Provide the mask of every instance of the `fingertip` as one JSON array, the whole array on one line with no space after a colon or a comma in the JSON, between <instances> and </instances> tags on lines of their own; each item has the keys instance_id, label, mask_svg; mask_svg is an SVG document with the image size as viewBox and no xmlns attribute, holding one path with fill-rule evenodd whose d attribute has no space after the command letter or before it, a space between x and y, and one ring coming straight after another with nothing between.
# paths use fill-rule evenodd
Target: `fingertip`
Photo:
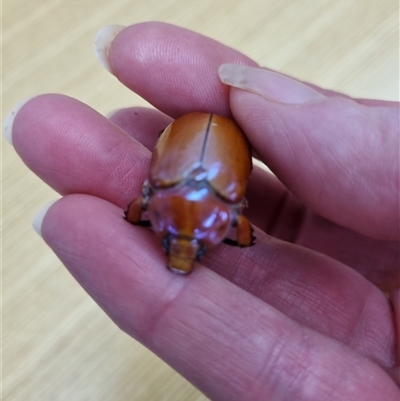
<instances>
[{"instance_id":1,"label":"fingertip","mask_svg":"<svg viewBox=\"0 0 400 401\"><path fill-rule=\"evenodd\" d=\"M22 100L15 105L11 110L4 121L3 132L4 137L9 144L13 145L13 125L16 117L18 113L22 108L31 98L27 98Z\"/></svg>"},{"instance_id":2,"label":"fingertip","mask_svg":"<svg viewBox=\"0 0 400 401\"><path fill-rule=\"evenodd\" d=\"M302 104L319 100L325 98L323 94L314 89L310 86L299 81L279 73L262 68L256 68L247 66L231 64L224 64L219 67L218 71L221 81L225 84L257 94L274 101L285 104Z\"/></svg>"},{"instance_id":3,"label":"fingertip","mask_svg":"<svg viewBox=\"0 0 400 401\"><path fill-rule=\"evenodd\" d=\"M110 25L101 29L97 34L94 41L94 46L95 52L97 57L101 63L109 72L113 73L109 60L109 52L112 44L117 35L127 27L120 25Z\"/></svg>"},{"instance_id":4,"label":"fingertip","mask_svg":"<svg viewBox=\"0 0 400 401\"><path fill-rule=\"evenodd\" d=\"M42 227L43 221L48 211L51 207L53 204L57 202L57 200L52 200L47 203L38 211L34 217L32 224L34 229L39 236L42 237Z\"/></svg>"}]
</instances>

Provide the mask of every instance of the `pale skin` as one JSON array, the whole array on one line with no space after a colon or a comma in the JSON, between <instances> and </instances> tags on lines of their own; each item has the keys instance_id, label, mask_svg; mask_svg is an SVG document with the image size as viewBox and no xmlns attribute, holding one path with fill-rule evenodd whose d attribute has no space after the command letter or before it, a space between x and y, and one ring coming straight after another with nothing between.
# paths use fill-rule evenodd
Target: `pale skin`
<instances>
[{"instance_id":1,"label":"pale skin","mask_svg":"<svg viewBox=\"0 0 400 401\"><path fill-rule=\"evenodd\" d=\"M152 350L213 400L376 400L397 401L399 396L399 246L398 103L356 100L314 87L324 98L296 106L279 103L245 90L227 87L218 77L218 67L224 63L258 66L245 56L215 41L170 25L154 23L133 26L121 32L111 46L109 60L113 73L122 83L154 105L156 109L132 108L115 112L110 121L79 101L60 95L42 95L31 100L17 113L13 128L13 143L22 160L40 177L63 196L45 215L41 229L44 239L78 281L120 328ZM148 172L151 151L159 132L176 117L189 111L207 111L234 117L241 126L260 159L272 169L278 178L258 168L254 169L248 189L249 208L247 214L255 230L256 245L242 249L221 245L206 254L191 275L182 278L166 270L166 259L159 241L150 229L131 225L123 219L123 210L138 195Z\"/></svg>"}]
</instances>

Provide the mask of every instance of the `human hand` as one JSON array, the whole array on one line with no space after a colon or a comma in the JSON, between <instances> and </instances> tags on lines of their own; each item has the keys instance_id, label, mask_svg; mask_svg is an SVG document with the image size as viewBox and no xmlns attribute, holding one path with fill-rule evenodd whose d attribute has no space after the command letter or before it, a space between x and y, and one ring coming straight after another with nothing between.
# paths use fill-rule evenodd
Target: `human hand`
<instances>
[{"instance_id":1,"label":"human hand","mask_svg":"<svg viewBox=\"0 0 400 401\"><path fill-rule=\"evenodd\" d=\"M151 349L214 400L397 400L399 393L395 380L397 375L400 296L398 288L398 184L398 104L355 100L262 71L223 67L220 72L225 83L246 86L246 90L229 88L220 81L217 72L220 64L229 63L258 67L254 62L237 52L200 35L165 24L149 23L136 25L122 31L109 48L107 63L118 79L161 111L139 108L123 109L110 117L111 122L79 101L60 95L42 95L31 100L18 111L11 129L14 147L26 165L64 196L35 221L42 236L78 281L119 327ZM222 245L207 253L188 278L169 273L160 243L151 230L133 226L124 221L122 210L137 195L148 172L150 153L159 133L173 118L190 111L204 111L230 115L241 125L257 154L280 180L256 166L248 188L248 215L256 230L257 245L243 250ZM388 301L378 286L391 293Z\"/></svg>"}]
</instances>

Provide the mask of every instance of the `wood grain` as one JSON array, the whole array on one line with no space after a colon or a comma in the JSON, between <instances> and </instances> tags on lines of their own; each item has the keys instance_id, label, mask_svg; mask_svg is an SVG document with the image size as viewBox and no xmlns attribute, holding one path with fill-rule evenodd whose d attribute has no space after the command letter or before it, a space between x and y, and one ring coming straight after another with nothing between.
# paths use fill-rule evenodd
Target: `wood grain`
<instances>
[{"instance_id":1,"label":"wood grain","mask_svg":"<svg viewBox=\"0 0 400 401\"><path fill-rule=\"evenodd\" d=\"M150 20L164 21L186 27L216 39L245 53L261 64L327 88L345 92L353 96L397 100L399 96L399 6L397 0L258 0L244 1L236 0L204 1L184 0L145 1L103 0L3 0L2 35L2 120L18 100L46 92L60 92L77 98L103 113L116 108L147 104L125 88L98 63L93 51L93 40L98 30L109 24L127 25ZM154 355L116 328L112 323L71 277L62 265L31 228L31 220L42 204L58 196L28 170L19 159L12 147L3 141L2 247L3 393L3 400L74 400L121 401L164 400L206 400L204 396Z\"/></svg>"}]
</instances>

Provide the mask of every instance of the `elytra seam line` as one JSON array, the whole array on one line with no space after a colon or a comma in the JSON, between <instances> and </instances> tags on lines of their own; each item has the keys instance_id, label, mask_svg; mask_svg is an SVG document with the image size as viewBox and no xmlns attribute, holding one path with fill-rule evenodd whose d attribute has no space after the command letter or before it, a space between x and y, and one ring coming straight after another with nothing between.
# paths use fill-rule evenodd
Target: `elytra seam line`
<instances>
[{"instance_id":1,"label":"elytra seam line","mask_svg":"<svg viewBox=\"0 0 400 401\"><path fill-rule=\"evenodd\" d=\"M211 125L212 117L213 119L213 114L211 114L209 118L208 124L207 125L206 132L202 148L200 157L200 161L202 164L204 157L205 153L206 145L208 138Z\"/></svg>"}]
</instances>

